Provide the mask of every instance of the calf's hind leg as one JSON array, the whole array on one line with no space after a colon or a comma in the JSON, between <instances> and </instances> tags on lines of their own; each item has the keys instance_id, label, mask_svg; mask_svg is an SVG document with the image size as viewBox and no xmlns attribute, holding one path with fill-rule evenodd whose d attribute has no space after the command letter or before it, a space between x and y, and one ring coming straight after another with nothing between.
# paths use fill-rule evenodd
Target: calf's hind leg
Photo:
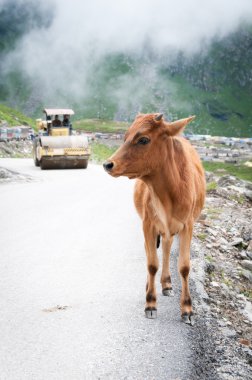
<instances>
[{"instance_id":1,"label":"calf's hind leg","mask_svg":"<svg viewBox=\"0 0 252 380\"><path fill-rule=\"evenodd\" d=\"M147 222L143 222L143 228L145 240L145 246L147 262L147 272L148 270L146 289L146 301L145 314L147 318L153 319L157 317L157 298L155 282L155 276L158 269L158 259L156 250L157 234L154 227Z\"/></svg>"},{"instance_id":2,"label":"calf's hind leg","mask_svg":"<svg viewBox=\"0 0 252 380\"><path fill-rule=\"evenodd\" d=\"M181 314L183 322L189 324L193 324L193 320L192 315L193 315L191 298L190 294L189 285L190 259L190 248L192 236L193 226L192 222L191 224L186 225L179 235L180 239L179 256L178 268L181 276L182 287L181 298Z\"/></svg>"}]
</instances>

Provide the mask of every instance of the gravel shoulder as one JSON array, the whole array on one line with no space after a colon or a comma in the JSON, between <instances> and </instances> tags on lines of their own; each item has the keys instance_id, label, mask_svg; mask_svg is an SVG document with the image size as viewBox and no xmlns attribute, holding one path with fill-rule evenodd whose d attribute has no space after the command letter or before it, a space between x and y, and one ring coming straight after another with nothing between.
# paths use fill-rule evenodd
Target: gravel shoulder
<instances>
[{"instance_id":1,"label":"gravel shoulder","mask_svg":"<svg viewBox=\"0 0 252 380\"><path fill-rule=\"evenodd\" d=\"M202 339L202 352L208 352L206 360L212 359L210 366L214 368L220 379L252 379L252 302L252 211L250 198L244 195L250 188L251 184L228 175L217 177L207 172L207 178L209 182L215 181L217 185L215 189L208 192L204 210L194 230L193 254L192 260L193 276L196 280L196 284L201 284L202 289L198 291L197 313L200 317L200 324L205 324L207 340ZM203 325L199 332L199 338L204 330ZM201 263L203 263L203 267L199 270Z\"/></svg>"}]
</instances>

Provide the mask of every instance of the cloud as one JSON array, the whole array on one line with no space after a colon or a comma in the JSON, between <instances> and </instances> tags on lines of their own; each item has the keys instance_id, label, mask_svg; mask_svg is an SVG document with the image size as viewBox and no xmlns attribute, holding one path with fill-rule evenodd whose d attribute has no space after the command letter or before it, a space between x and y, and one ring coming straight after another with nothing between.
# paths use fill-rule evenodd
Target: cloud
<instances>
[{"instance_id":1,"label":"cloud","mask_svg":"<svg viewBox=\"0 0 252 380\"><path fill-rule=\"evenodd\" d=\"M202 46L206 46L215 38L222 38L238 28L241 23L250 22L252 18L252 7L251 0L208 0L204 1L198 0L129 0L125 1L105 0L72 0L33 0L54 17L49 27L40 27L39 23L30 31L22 37L15 49L6 58L4 64L6 72L17 66L38 86L43 90L45 94L53 99L55 95L67 91L73 94L73 101L84 94L87 89L87 82L93 67L99 65L105 55L115 53L134 54L141 57L147 49L151 49L158 56L165 54L169 56L180 50L187 54L192 54L198 51ZM4 6L7 0L0 0L0 7ZM17 0L16 3L25 4L25 0ZM116 94L121 92L117 89Z\"/></svg>"},{"instance_id":2,"label":"cloud","mask_svg":"<svg viewBox=\"0 0 252 380\"><path fill-rule=\"evenodd\" d=\"M102 52L107 51L129 51L141 48L146 41L150 41L157 49L161 50L170 47L186 50L194 50L202 41L209 40L216 36L223 37L238 27L239 23L252 20L252 6L250 0L231 1L227 0L208 0L203 2L199 0L129 0L122 2L111 0L104 1L100 0L75 0L71 2L66 0L54 0L57 10L55 19L48 33L52 38L51 42L55 48L61 45L77 51L88 49L92 46Z\"/></svg>"}]
</instances>

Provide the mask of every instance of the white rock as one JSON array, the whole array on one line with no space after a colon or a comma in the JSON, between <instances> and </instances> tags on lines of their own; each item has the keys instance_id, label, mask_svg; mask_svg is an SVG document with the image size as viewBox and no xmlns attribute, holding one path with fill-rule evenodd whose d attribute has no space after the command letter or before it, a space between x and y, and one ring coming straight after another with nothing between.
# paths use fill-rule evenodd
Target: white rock
<instances>
[{"instance_id":1,"label":"white rock","mask_svg":"<svg viewBox=\"0 0 252 380\"><path fill-rule=\"evenodd\" d=\"M238 253L238 257L243 260L247 258L247 255L245 251L242 251Z\"/></svg>"},{"instance_id":2,"label":"white rock","mask_svg":"<svg viewBox=\"0 0 252 380\"><path fill-rule=\"evenodd\" d=\"M247 299L246 298L243 294L239 294L235 296L237 297L236 298L243 300Z\"/></svg>"},{"instance_id":3,"label":"white rock","mask_svg":"<svg viewBox=\"0 0 252 380\"><path fill-rule=\"evenodd\" d=\"M252 200L252 191L250 190L246 190L244 193L246 197L250 200Z\"/></svg>"},{"instance_id":4,"label":"white rock","mask_svg":"<svg viewBox=\"0 0 252 380\"><path fill-rule=\"evenodd\" d=\"M245 270L243 270L242 273L242 275L246 278L252 283L252 275L251 271Z\"/></svg>"},{"instance_id":5,"label":"white rock","mask_svg":"<svg viewBox=\"0 0 252 380\"><path fill-rule=\"evenodd\" d=\"M252 240L250 240L247 248L247 251L252 252Z\"/></svg>"},{"instance_id":6,"label":"white rock","mask_svg":"<svg viewBox=\"0 0 252 380\"><path fill-rule=\"evenodd\" d=\"M236 246L242 243L243 241L243 239L241 238L238 238L234 239L232 242L228 243L232 246Z\"/></svg>"},{"instance_id":7,"label":"white rock","mask_svg":"<svg viewBox=\"0 0 252 380\"><path fill-rule=\"evenodd\" d=\"M213 281L209 284L213 287L218 287L221 285L217 282Z\"/></svg>"},{"instance_id":8,"label":"white rock","mask_svg":"<svg viewBox=\"0 0 252 380\"><path fill-rule=\"evenodd\" d=\"M247 256L251 261L252 259L252 251L248 251L247 253L246 251Z\"/></svg>"},{"instance_id":9,"label":"white rock","mask_svg":"<svg viewBox=\"0 0 252 380\"><path fill-rule=\"evenodd\" d=\"M225 245L221 245L220 248L221 252L225 252L227 250L227 246Z\"/></svg>"},{"instance_id":10,"label":"white rock","mask_svg":"<svg viewBox=\"0 0 252 380\"><path fill-rule=\"evenodd\" d=\"M218 232L212 229L213 228L208 228L207 231L208 232L214 236L216 237L218 233L216 233Z\"/></svg>"},{"instance_id":11,"label":"white rock","mask_svg":"<svg viewBox=\"0 0 252 380\"><path fill-rule=\"evenodd\" d=\"M229 292L229 288L228 287L225 283L221 283L221 287L224 291L228 293Z\"/></svg>"},{"instance_id":12,"label":"white rock","mask_svg":"<svg viewBox=\"0 0 252 380\"><path fill-rule=\"evenodd\" d=\"M250 260L243 260L241 263L242 267L244 267L244 268L249 270L252 271L252 261Z\"/></svg>"},{"instance_id":13,"label":"white rock","mask_svg":"<svg viewBox=\"0 0 252 380\"><path fill-rule=\"evenodd\" d=\"M228 243L228 242L225 238L221 237L219 240L220 244L223 245L227 245Z\"/></svg>"}]
</instances>

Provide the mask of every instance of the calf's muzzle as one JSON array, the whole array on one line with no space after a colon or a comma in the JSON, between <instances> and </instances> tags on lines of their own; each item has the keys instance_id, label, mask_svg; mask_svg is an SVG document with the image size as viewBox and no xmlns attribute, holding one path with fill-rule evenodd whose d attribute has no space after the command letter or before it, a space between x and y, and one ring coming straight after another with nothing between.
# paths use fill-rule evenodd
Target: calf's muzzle
<instances>
[{"instance_id":1,"label":"calf's muzzle","mask_svg":"<svg viewBox=\"0 0 252 380\"><path fill-rule=\"evenodd\" d=\"M103 168L106 169L104 170L108 172L111 171L114 165L114 163L109 161L107 161L103 163Z\"/></svg>"}]
</instances>

